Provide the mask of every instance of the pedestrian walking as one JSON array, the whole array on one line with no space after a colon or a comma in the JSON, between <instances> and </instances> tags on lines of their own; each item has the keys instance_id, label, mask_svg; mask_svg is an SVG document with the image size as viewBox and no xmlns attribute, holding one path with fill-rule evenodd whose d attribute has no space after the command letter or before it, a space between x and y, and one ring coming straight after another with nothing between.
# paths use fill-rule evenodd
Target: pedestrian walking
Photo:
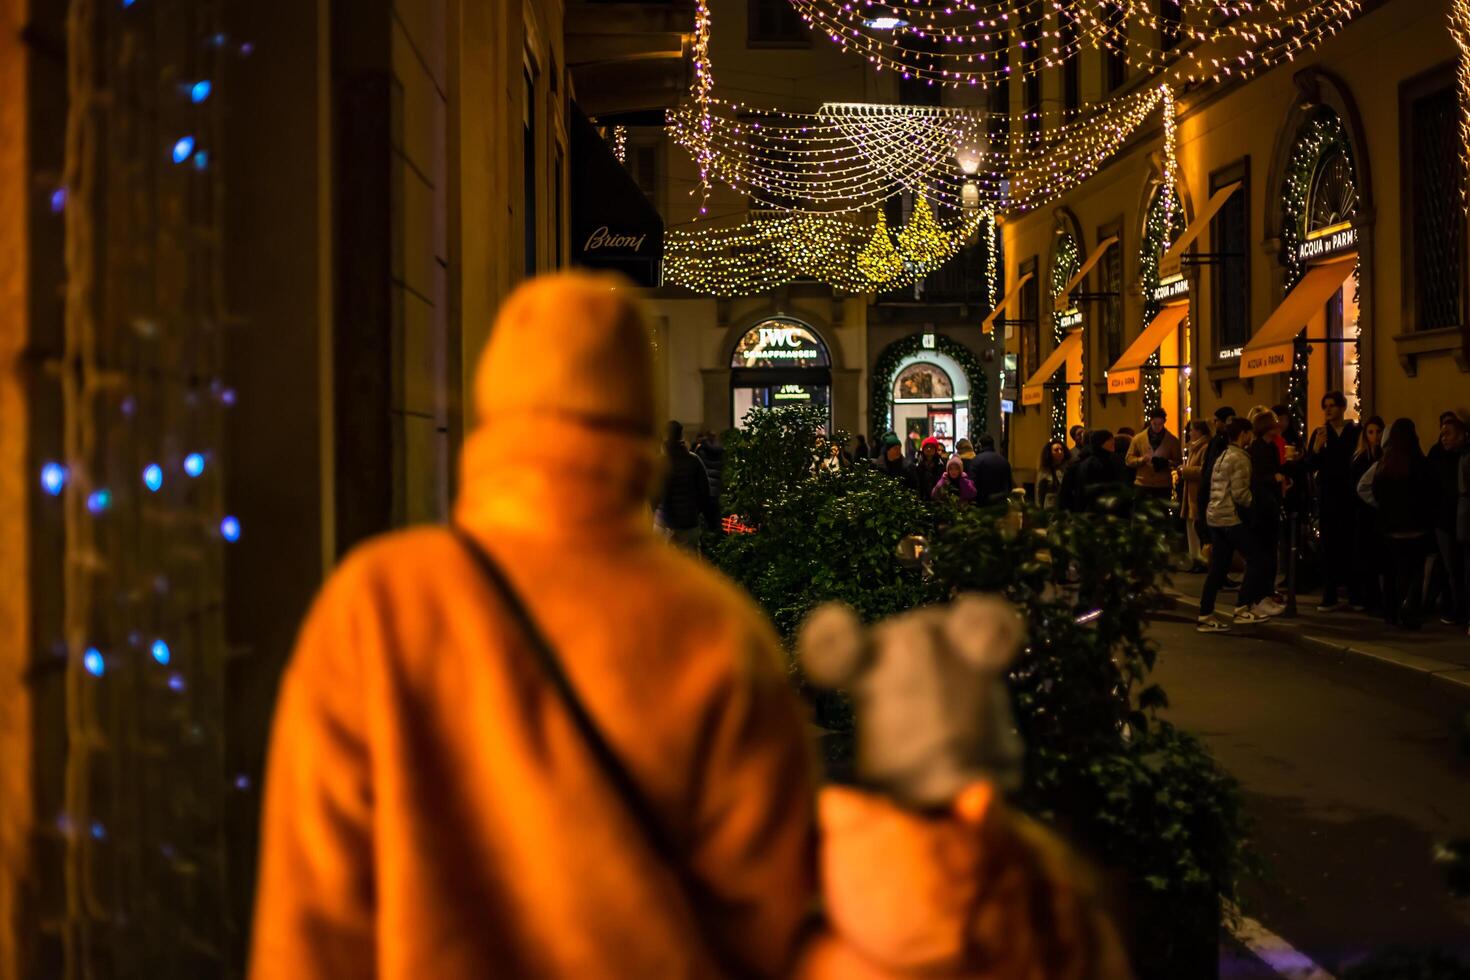
<instances>
[{"instance_id":1,"label":"pedestrian walking","mask_svg":"<svg viewBox=\"0 0 1470 980\"><path fill-rule=\"evenodd\" d=\"M1108 429L1096 429L1088 433L1089 444L1086 454L1068 470L1063 479L1062 500L1065 508L1077 512L1095 509L1105 497L1114 496L1127 488L1129 472L1114 451L1115 437Z\"/></svg>"},{"instance_id":2,"label":"pedestrian walking","mask_svg":"<svg viewBox=\"0 0 1470 980\"><path fill-rule=\"evenodd\" d=\"M972 503L976 498L977 494L975 485L965 470L964 465L957 455L952 455L946 463L944 474L932 490L930 498L936 501L950 499L963 503Z\"/></svg>"},{"instance_id":3,"label":"pedestrian walking","mask_svg":"<svg viewBox=\"0 0 1470 980\"><path fill-rule=\"evenodd\" d=\"M726 451L720 439L711 430L704 430L698 438L694 451L704 465L709 484L709 491L717 508L721 497Z\"/></svg>"},{"instance_id":4,"label":"pedestrian walking","mask_svg":"<svg viewBox=\"0 0 1470 980\"><path fill-rule=\"evenodd\" d=\"M943 476L945 464L942 454L942 445L938 439L931 436L922 441L920 455L911 472L911 485L923 500L930 499L933 488Z\"/></svg>"},{"instance_id":5,"label":"pedestrian walking","mask_svg":"<svg viewBox=\"0 0 1470 980\"><path fill-rule=\"evenodd\" d=\"M894 431L886 433L880 443L881 454L877 464L880 471L903 482L907 485L911 483L911 465L905 457L902 442Z\"/></svg>"},{"instance_id":6,"label":"pedestrian walking","mask_svg":"<svg viewBox=\"0 0 1470 980\"><path fill-rule=\"evenodd\" d=\"M1465 554L1459 543L1457 531L1458 485L1460 463L1467 450L1467 425L1456 415L1451 414L1442 419L1438 443L1427 456L1436 481L1435 539L1436 547L1431 580L1441 602L1441 622L1450 625L1466 623Z\"/></svg>"},{"instance_id":7,"label":"pedestrian walking","mask_svg":"<svg viewBox=\"0 0 1470 980\"><path fill-rule=\"evenodd\" d=\"M1355 492L1353 496L1352 530L1353 534L1351 581L1349 585L1349 600L1352 610L1360 612L1382 607L1384 572L1388 560L1377 510ZM1365 475L1383 456L1384 421L1380 416L1371 416L1359 426L1359 441L1350 465L1349 476L1351 485L1356 488Z\"/></svg>"},{"instance_id":8,"label":"pedestrian walking","mask_svg":"<svg viewBox=\"0 0 1470 980\"><path fill-rule=\"evenodd\" d=\"M1253 496L1251 530L1256 537L1262 592L1252 595L1253 611L1266 616L1278 615L1285 606L1274 596L1279 557L1278 545L1282 536L1283 500L1291 485L1281 470L1281 453L1278 441L1280 423L1272 410L1264 409L1256 413L1252 423L1253 437L1248 449L1251 462L1252 492Z\"/></svg>"},{"instance_id":9,"label":"pedestrian walking","mask_svg":"<svg viewBox=\"0 0 1470 980\"><path fill-rule=\"evenodd\" d=\"M1346 399L1341 391L1331 391L1323 395L1320 404L1327 420L1311 434L1305 457L1306 468L1313 478L1318 516L1322 555L1323 596L1317 611L1330 612L1338 608L1353 563L1351 550L1354 541L1355 485L1352 479L1352 461L1360 440L1358 426L1344 418Z\"/></svg>"},{"instance_id":10,"label":"pedestrian walking","mask_svg":"<svg viewBox=\"0 0 1470 980\"><path fill-rule=\"evenodd\" d=\"M1199 503L1199 492L1207 452L1212 436L1211 424L1203 420L1195 420L1189 424L1189 441L1180 470L1180 493L1181 517L1185 525L1188 550L1187 559L1190 563L1186 571L1191 574L1202 574L1208 571L1203 556L1203 543L1199 531L1199 519L1202 515Z\"/></svg>"},{"instance_id":11,"label":"pedestrian walking","mask_svg":"<svg viewBox=\"0 0 1470 980\"><path fill-rule=\"evenodd\" d=\"M1437 502L1435 475L1422 450L1413 420L1399 417L1392 425L1385 441L1383 458L1365 474L1371 500L1377 509L1389 558L1390 581L1385 595L1386 619L1391 624L1410 630L1419 628L1427 557L1431 552Z\"/></svg>"},{"instance_id":12,"label":"pedestrian walking","mask_svg":"<svg viewBox=\"0 0 1470 980\"><path fill-rule=\"evenodd\" d=\"M711 532L719 532L720 526L717 503L711 492L709 478L701 459L683 442L683 425L677 421L669 421L664 446L666 474L655 513L655 525L669 542L691 551L698 551L702 534L701 519Z\"/></svg>"},{"instance_id":13,"label":"pedestrian walking","mask_svg":"<svg viewBox=\"0 0 1470 980\"><path fill-rule=\"evenodd\" d=\"M961 460L968 468L969 461L975 458L976 452L970 438L962 437L956 442L956 454Z\"/></svg>"},{"instance_id":14,"label":"pedestrian walking","mask_svg":"<svg viewBox=\"0 0 1470 980\"><path fill-rule=\"evenodd\" d=\"M975 485L978 504L987 505L1005 501L1014 487L1012 468L1006 457L997 451L993 437L987 433L979 436L977 454L966 465L966 471Z\"/></svg>"},{"instance_id":15,"label":"pedestrian walking","mask_svg":"<svg viewBox=\"0 0 1470 980\"><path fill-rule=\"evenodd\" d=\"M1069 451L1075 456L1085 448L1087 444L1087 434L1084 426L1078 424L1070 427L1068 434L1070 441Z\"/></svg>"},{"instance_id":16,"label":"pedestrian walking","mask_svg":"<svg viewBox=\"0 0 1470 980\"><path fill-rule=\"evenodd\" d=\"M1071 454L1061 439L1053 439L1043 447L1039 462L1035 488L1035 503L1047 510L1057 507L1064 475L1071 462Z\"/></svg>"},{"instance_id":17,"label":"pedestrian walking","mask_svg":"<svg viewBox=\"0 0 1470 980\"><path fill-rule=\"evenodd\" d=\"M1262 580L1258 538L1251 530L1251 511L1254 505L1252 489L1252 461L1246 449L1253 439L1253 426L1248 420L1236 417L1227 422L1223 431L1227 446L1211 466L1208 502L1205 515L1211 543L1210 561L1198 611L1197 630L1203 633L1225 632L1231 628L1231 622L1215 616L1215 605L1236 553L1243 554L1246 570L1233 617L1234 623L1257 624L1268 621L1269 616L1251 607L1265 597L1270 582Z\"/></svg>"},{"instance_id":18,"label":"pedestrian walking","mask_svg":"<svg viewBox=\"0 0 1470 980\"><path fill-rule=\"evenodd\" d=\"M1114 980L1128 973L1117 941L1061 847L1008 813L989 782L974 782L952 809L916 813L857 785L822 790L821 822L804 712L786 677L785 655L773 628L747 596L712 568L660 543L645 515L658 467L653 343L628 283L578 272L533 279L505 301L475 375L478 428L468 436L453 526L399 531L359 546L334 571L310 611L280 685L263 807L261 860L248 975L254 980L660 977L838 978L990 973L998 953L1007 976L1069 975ZM578 462L571 493L563 455L504 452L530 427ZM842 882L817 875L823 855L844 854ZM934 931L956 940L935 953ZM1001 921L1012 934L990 940Z\"/></svg>"},{"instance_id":19,"label":"pedestrian walking","mask_svg":"<svg viewBox=\"0 0 1470 980\"><path fill-rule=\"evenodd\" d=\"M1206 451L1200 477L1200 487L1196 498L1198 510L1196 529L1202 542L1202 547L1210 547L1211 538L1206 517L1212 486L1213 467L1228 446L1230 441L1225 431L1230 419L1236 417L1236 411L1230 406L1220 406L1212 416L1212 436ZM1232 591L1239 588L1240 583L1227 577L1223 586L1225 590Z\"/></svg>"},{"instance_id":20,"label":"pedestrian walking","mask_svg":"<svg viewBox=\"0 0 1470 980\"><path fill-rule=\"evenodd\" d=\"M1145 432L1131 441L1126 454L1126 466L1133 474L1133 486L1139 495L1166 501L1171 500L1173 493L1174 472L1182 463L1182 454L1179 439L1167 429L1167 412L1161 407L1155 407L1149 414L1149 425Z\"/></svg>"}]
</instances>

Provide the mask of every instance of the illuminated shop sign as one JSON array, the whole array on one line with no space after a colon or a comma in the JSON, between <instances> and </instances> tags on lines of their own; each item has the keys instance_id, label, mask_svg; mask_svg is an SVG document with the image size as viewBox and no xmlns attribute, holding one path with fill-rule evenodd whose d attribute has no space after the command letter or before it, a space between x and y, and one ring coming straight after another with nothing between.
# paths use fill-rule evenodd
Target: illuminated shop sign
<instances>
[{"instance_id":1,"label":"illuminated shop sign","mask_svg":"<svg viewBox=\"0 0 1470 980\"><path fill-rule=\"evenodd\" d=\"M1058 321L1059 327L1064 330L1071 329L1081 325L1083 317L1081 311L1076 308L1071 308L1063 312Z\"/></svg>"},{"instance_id":2,"label":"illuminated shop sign","mask_svg":"<svg viewBox=\"0 0 1470 980\"><path fill-rule=\"evenodd\" d=\"M1234 347L1220 349L1217 353L1217 359L1222 361L1237 358L1241 356L1243 348L1238 346Z\"/></svg>"},{"instance_id":3,"label":"illuminated shop sign","mask_svg":"<svg viewBox=\"0 0 1470 980\"><path fill-rule=\"evenodd\" d=\"M1001 411L1006 414L1013 414L1015 406L1013 401L1008 399L1001 399Z\"/></svg>"},{"instance_id":4,"label":"illuminated shop sign","mask_svg":"<svg viewBox=\"0 0 1470 980\"><path fill-rule=\"evenodd\" d=\"M1182 276L1178 276L1172 279L1162 282L1154 288L1152 295L1153 300L1158 303L1166 303L1176 298L1188 295L1190 287L1188 279Z\"/></svg>"},{"instance_id":5,"label":"illuminated shop sign","mask_svg":"<svg viewBox=\"0 0 1470 980\"><path fill-rule=\"evenodd\" d=\"M1314 260L1356 247L1358 238L1357 229L1349 224L1331 226L1311 233L1309 237L1298 246L1298 259L1304 262Z\"/></svg>"},{"instance_id":6,"label":"illuminated shop sign","mask_svg":"<svg viewBox=\"0 0 1470 980\"><path fill-rule=\"evenodd\" d=\"M827 352L818 338L806 326L786 321L769 321L750 330L742 337L732 360L732 367L755 368L786 367L825 367L829 365Z\"/></svg>"},{"instance_id":7,"label":"illuminated shop sign","mask_svg":"<svg viewBox=\"0 0 1470 980\"><path fill-rule=\"evenodd\" d=\"M781 386L773 395L773 399L779 401L810 401L812 397L811 393L803 386L786 384Z\"/></svg>"}]
</instances>

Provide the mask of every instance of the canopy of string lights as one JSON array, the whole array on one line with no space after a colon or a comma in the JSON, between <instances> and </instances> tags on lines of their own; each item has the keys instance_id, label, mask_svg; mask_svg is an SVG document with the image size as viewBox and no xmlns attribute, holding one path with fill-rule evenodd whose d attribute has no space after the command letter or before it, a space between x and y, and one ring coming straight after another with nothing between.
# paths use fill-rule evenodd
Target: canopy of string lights
<instances>
[{"instance_id":1,"label":"canopy of string lights","mask_svg":"<svg viewBox=\"0 0 1470 980\"><path fill-rule=\"evenodd\" d=\"M813 29L885 70L933 85L987 88L1055 67L1090 47L1122 59L1150 83L1126 86L1106 100L1055 114L1048 125L1012 126L1010 115L976 107L826 103L813 112L792 112L718 98L709 57L710 17L707 0L699 0L693 48L694 79L688 101L667 114L666 131L696 162L704 215L711 187L718 182L749 198L758 212L734 225L727 220L668 233L664 277L704 292L741 295L802 277L861 292L904 286L952 258L983 221L1044 206L1088 178L1153 119L1163 123L1172 178L1174 93L1287 62L1341 28L1359 10L1360 0L1273 0L1259 5L1223 0L1164 0L1163 8L1137 0L1022 4L957 0L789 0ZM909 225L899 231L896 248L882 208L900 194L910 203ZM1162 39L1158 46L1123 43L1147 29ZM960 215L943 223L930 206Z\"/></svg>"}]
</instances>

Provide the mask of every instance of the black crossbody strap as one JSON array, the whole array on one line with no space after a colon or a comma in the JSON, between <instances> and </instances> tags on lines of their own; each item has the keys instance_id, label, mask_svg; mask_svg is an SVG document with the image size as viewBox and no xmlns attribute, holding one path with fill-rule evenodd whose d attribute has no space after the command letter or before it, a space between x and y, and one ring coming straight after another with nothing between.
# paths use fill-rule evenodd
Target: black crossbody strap
<instances>
[{"instance_id":1,"label":"black crossbody strap","mask_svg":"<svg viewBox=\"0 0 1470 980\"><path fill-rule=\"evenodd\" d=\"M687 898L691 897L682 855L678 853L653 810L629 772L609 745L568 679L557 656L500 567L484 548L461 528L451 525L451 531L481 571L526 639L545 676L556 692L581 736L629 811L641 825L649 844L684 884Z\"/></svg>"}]
</instances>

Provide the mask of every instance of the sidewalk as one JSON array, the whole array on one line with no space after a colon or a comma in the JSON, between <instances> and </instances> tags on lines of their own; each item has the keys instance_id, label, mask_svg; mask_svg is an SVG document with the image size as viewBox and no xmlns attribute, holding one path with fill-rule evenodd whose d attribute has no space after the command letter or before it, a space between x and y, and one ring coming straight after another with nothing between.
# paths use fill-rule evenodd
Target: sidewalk
<instances>
[{"instance_id":1,"label":"sidewalk","mask_svg":"<svg viewBox=\"0 0 1470 980\"><path fill-rule=\"evenodd\" d=\"M1463 626L1446 626L1433 617L1417 633L1393 629L1376 616L1343 609L1325 614L1316 612L1319 595L1299 595L1296 618L1277 617L1265 626L1245 628L1266 631L1302 650L1341 659L1353 659L1420 678L1457 697L1470 701L1470 639ZM1175 572L1170 592L1178 609L1196 615L1204 576ZM1224 594L1219 609L1228 612L1231 594Z\"/></svg>"}]
</instances>

